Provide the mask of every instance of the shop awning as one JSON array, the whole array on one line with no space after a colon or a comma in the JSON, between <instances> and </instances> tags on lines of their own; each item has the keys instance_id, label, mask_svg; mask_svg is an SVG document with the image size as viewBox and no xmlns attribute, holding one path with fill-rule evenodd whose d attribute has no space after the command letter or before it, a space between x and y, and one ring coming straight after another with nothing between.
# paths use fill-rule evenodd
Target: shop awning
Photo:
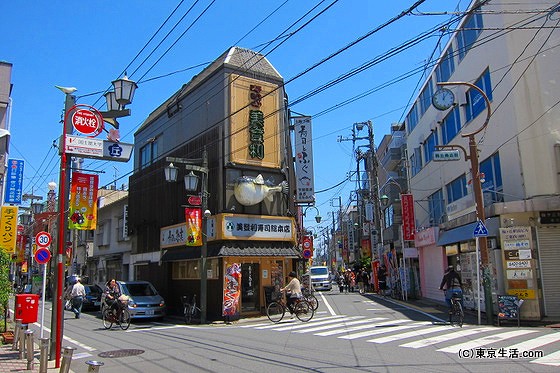
<instances>
[{"instance_id":1,"label":"shop awning","mask_svg":"<svg viewBox=\"0 0 560 373\"><path fill-rule=\"evenodd\" d=\"M226 244L209 244L207 250L207 257L228 256L259 256L296 257L300 257L297 247L286 243L277 242L273 243L250 243L246 242L234 243L228 243ZM161 258L161 262L166 262L186 260L196 259L200 258L201 252L199 247L183 247L179 248L167 249Z\"/></svg>"},{"instance_id":2,"label":"shop awning","mask_svg":"<svg viewBox=\"0 0 560 373\"><path fill-rule=\"evenodd\" d=\"M440 236L437 242L437 246L444 246L449 244L462 242L472 240L474 239L473 233L477 223L473 222L462 226L445 231L440 230ZM499 217L495 217L486 220L485 225L488 231L489 235L494 237L498 236L499 230Z\"/></svg>"}]
</instances>

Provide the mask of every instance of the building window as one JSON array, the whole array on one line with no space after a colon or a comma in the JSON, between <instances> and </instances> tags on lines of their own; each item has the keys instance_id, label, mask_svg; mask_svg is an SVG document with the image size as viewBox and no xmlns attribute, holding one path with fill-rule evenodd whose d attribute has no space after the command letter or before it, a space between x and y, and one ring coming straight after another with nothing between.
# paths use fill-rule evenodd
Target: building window
<instances>
[{"instance_id":1,"label":"building window","mask_svg":"<svg viewBox=\"0 0 560 373\"><path fill-rule=\"evenodd\" d=\"M482 182L482 187L485 199L485 203L503 202L503 187L501 173L501 169L499 153L496 153L479 164L480 172L484 174L484 182Z\"/></svg>"},{"instance_id":2,"label":"building window","mask_svg":"<svg viewBox=\"0 0 560 373\"><path fill-rule=\"evenodd\" d=\"M98 224L96 231L96 236L97 246L108 246L110 243L110 221L105 221L107 222L102 222Z\"/></svg>"},{"instance_id":3,"label":"building window","mask_svg":"<svg viewBox=\"0 0 560 373\"><path fill-rule=\"evenodd\" d=\"M119 216L116 231L117 242L118 241L123 241L125 240L124 231L124 217L120 217Z\"/></svg>"},{"instance_id":4,"label":"building window","mask_svg":"<svg viewBox=\"0 0 560 373\"><path fill-rule=\"evenodd\" d=\"M437 132L437 130L434 130L428 137L425 141L424 144L424 156L425 162L426 164L432 160L434 151L436 150L435 146L438 145Z\"/></svg>"},{"instance_id":5,"label":"building window","mask_svg":"<svg viewBox=\"0 0 560 373\"><path fill-rule=\"evenodd\" d=\"M441 189L436 192L428 197L429 210L430 218L430 226L437 226L441 222L444 211L444 203L442 190Z\"/></svg>"},{"instance_id":6,"label":"building window","mask_svg":"<svg viewBox=\"0 0 560 373\"><path fill-rule=\"evenodd\" d=\"M425 113L430 106L432 102L433 90L431 79L429 79L427 84L420 95L418 100L420 104L420 118Z\"/></svg>"},{"instance_id":7,"label":"building window","mask_svg":"<svg viewBox=\"0 0 560 373\"><path fill-rule=\"evenodd\" d=\"M418 121L417 104L415 103L412 107L410 111L407 116L407 130L409 134L412 132L418 123Z\"/></svg>"},{"instance_id":8,"label":"building window","mask_svg":"<svg viewBox=\"0 0 560 373\"><path fill-rule=\"evenodd\" d=\"M157 159L158 155L158 143L157 138L153 140L144 146L140 149L140 168L142 169L152 164Z\"/></svg>"},{"instance_id":9,"label":"building window","mask_svg":"<svg viewBox=\"0 0 560 373\"><path fill-rule=\"evenodd\" d=\"M193 260L188 260L173 262L172 265L172 279L175 280L196 279L200 279L199 264L199 259ZM219 274L219 261L216 257L211 259L207 259L208 275L208 279L217 279Z\"/></svg>"},{"instance_id":10,"label":"building window","mask_svg":"<svg viewBox=\"0 0 560 373\"><path fill-rule=\"evenodd\" d=\"M384 218L385 226L386 228L391 227L394 223L394 209L393 205L389 205L384 211Z\"/></svg>"},{"instance_id":11,"label":"building window","mask_svg":"<svg viewBox=\"0 0 560 373\"><path fill-rule=\"evenodd\" d=\"M467 102L466 111L466 117L467 123L473 119L486 109L486 102L481 94L476 89L470 88L466 93ZM474 84L481 89L486 95L491 102L492 99L492 89L490 75L488 68L482 75Z\"/></svg>"},{"instance_id":12,"label":"building window","mask_svg":"<svg viewBox=\"0 0 560 373\"><path fill-rule=\"evenodd\" d=\"M410 158L410 163L412 176L415 176L421 170L422 166L421 151L421 147L416 147Z\"/></svg>"},{"instance_id":13,"label":"building window","mask_svg":"<svg viewBox=\"0 0 560 373\"><path fill-rule=\"evenodd\" d=\"M460 30L457 35L457 43L459 55L459 62L463 59L478 37L482 31L483 25L483 21L481 13L474 13L469 17Z\"/></svg>"},{"instance_id":14,"label":"building window","mask_svg":"<svg viewBox=\"0 0 560 373\"><path fill-rule=\"evenodd\" d=\"M449 113L445 118L441 124L442 138L443 144L447 144L451 142L454 137L458 134L461 128L459 106L455 106Z\"/></svg>"},{"instance_id":15,"label":"building window","mask_svg":"<svg viewBox=\"0 0 560 373\"><path fill-rule=\"evenodd\" d=\"M449 204L467 195L467 189L466 178L464 174L447 185L446 184L447 200Z\"/></svg>"},{"instance_id":16,"label":"building window","mask_svg":"<svg viewBox=\"0 0 560 373\"><path fill-rule=\"evenodd\" d=\"M445 82L449 80L455 69L453 57L453 50L451 46L450 46L441 59L439 64L436 69L436 77L438 82Z\"/></svg>"}]
</instances>

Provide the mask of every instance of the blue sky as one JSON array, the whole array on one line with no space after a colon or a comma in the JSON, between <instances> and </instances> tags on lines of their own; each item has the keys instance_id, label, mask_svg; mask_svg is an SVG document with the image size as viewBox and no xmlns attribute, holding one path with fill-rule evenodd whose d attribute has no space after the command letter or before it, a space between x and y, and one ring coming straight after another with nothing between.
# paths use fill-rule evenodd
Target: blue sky
<instances>
[{"instance_id":1,"label":"blue sky","mask_svg":"<svg viewBox=\"0 0 560 373\"><path fill-rule=\"evenodd\" d=\"M414 11L347 48L351 44L398 15L413 4L413 0L387 2L370 0L310 1L290 0L244 1L130 1L99 1L76 2L55 0L51 1L4 1L0 6L1 24L0 60L13 63L12 80L13 84L12 101L10 158L25 159L24 192L46 196L48 181L58 181L60 159L53 143L63 133L60 121L65 97L54 85L77 87L78 102L104 109L101 94L125 70L139 85L131 108L132 116L121 119L121 141L132 143L134 132L150 113L207 65L231 46L236 45L263 53L288 83L285 88L291 102L311 91L385 54L390 50L449 20L453 11L466 9L470 0L427 0ZM371 67L291 107L294 112L313 116L315 184L316 194L317 206L323 218L323 227L331 220L327 212L336 210L331 201L341 195L343 206L349 203L350 191L356 187L354 178L343 182L356 167L351 141L337 142L338 137L350 138L353 123L372 120L377 144L389 132L391 123L402 121L410 102L416 95L423 79L422 66L439 55L439 31L421 42ZM83 169L100 171L100 186L108 185L117 177L116 185L127 184L132 164L85 159ZM176 7L175 12L148 46L135 58ZM295 34L264 47L288 29ZM315 226L315 211L310 209L305 224ZM301 73L333 54L337 55L299 77ZM180 20L192 5L192 10ZM171 36L162 41L167 32Z\"/></svg>"}]
</instances>

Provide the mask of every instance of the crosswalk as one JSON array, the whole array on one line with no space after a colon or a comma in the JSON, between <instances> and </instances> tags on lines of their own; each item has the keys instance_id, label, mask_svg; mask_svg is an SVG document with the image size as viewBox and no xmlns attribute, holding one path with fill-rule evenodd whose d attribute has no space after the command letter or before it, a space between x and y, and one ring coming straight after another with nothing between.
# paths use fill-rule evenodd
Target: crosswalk
<instances>
[{"instance_id":1,"label":"crosswalk","mask_svg":"<svg viewBox=\"0 0 560 373\"><path fill-rule=\"evenodd\" d=\"M455 327L442 323L427 321L416 321L405 318L375 317L335 315L331 316L326 315L313 318L310 322L304 323L295 320L288 320L275 324L267 320L260 323L255 323L239 326L245 328L304 334L310 334L320 337L330 337L345 340L362 340L366 343L384 344L393 343L402 348L418 349L430 347L442 353L457 354L467 350L477 354L486 353L491 357L511 358L513 353L521 355L517 358L523 358L532 363L560 367L560 332L533 328L507 328L486 326L466 325L462 328ZM547 347L548 355L539 349Z\"/></svg>"}]
</instances>

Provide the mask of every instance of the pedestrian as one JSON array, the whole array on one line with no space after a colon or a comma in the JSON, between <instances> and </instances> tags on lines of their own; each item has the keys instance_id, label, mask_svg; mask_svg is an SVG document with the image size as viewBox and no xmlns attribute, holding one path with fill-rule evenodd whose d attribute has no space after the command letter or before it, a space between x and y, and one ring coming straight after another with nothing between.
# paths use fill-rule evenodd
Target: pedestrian
<instances>
[{"instance_id":1,"label":"pedestrian","mask_svg":"<svg viewBox=\"0 0 560 373\"><path fill-rule=\"evenodd\" d=\"M452 265L450 265L445 272L440 285L439 289L445 291L445 299L447 304L449 308L449 321L451 321L451 316L452 312L451 305L452 304L451 299L454 294L458 294L457 295L461 300L462 305L462 283L460 275L457 273Z\"/></svg>"},{"instance_id":2,"label":"pedestrian","mask_svg":"<svg viewBox=\"0 0 560 373\"><path fill-rule=\"evenodd\" d=\"M386 287L387 289L386 282L387 271L385 265L381 265L378 271L377 275L378 279L379 293L380 294L384 296L386 295Z\"/></svg>"},{"instance_id":3,"label":"pedestrian","mask_svg":"<svg viewBox=\"0 0 560 373\"><path fill-rule=\"evenodd\" d=\"M369 280L369 276L364 266L358 273L358 283L360 294L364 294L368 285Z\"/></svg>"},{"instance_id":4,"label":"pedestrian","mask_svg":"<svg viewBox=\"0 0 560 373\"><path fill-rule=\"evenodd\" d=\"M350 285L350 273L351 273L350 269L347 269L344 273L344 289L346 293L348 293Z\"/></svg>"},{"instance_id":5,"label":"pedestrian","mask_svg":"<svg viewBox=\"0 0 560 373\"><path fill-rule=\"evenodd\" d=\"M71 294L72 304L72 310L74 313L76 319L79 319L83 303L83 300L86 294L84 286L81 283L81 279L77 278L75 283L72 288Z\"/></svg>"},{"instance_id":6,"label":"pedestrian","mask_svg":"<svg viewBox=\"0 0 560 373\"><path fill-rule=\"evenodd\" d=\"M354 292L354 291L356 287L356 273L355 275L354 271L348 270L350 271L349 274L350 282L349 284L350 292Z\"/></svg>"},{"instance_id":7,"label":"pedestrian","mask_svg":"<svg viewBox=\"0 0 560 373\"><path fill-rule=\"evenodd\" d=\"M344 276L342 273L338 272L337 277L337 283L339 288L339 292L342 293L344 292Z\"/></svg>"}]
</instances>

